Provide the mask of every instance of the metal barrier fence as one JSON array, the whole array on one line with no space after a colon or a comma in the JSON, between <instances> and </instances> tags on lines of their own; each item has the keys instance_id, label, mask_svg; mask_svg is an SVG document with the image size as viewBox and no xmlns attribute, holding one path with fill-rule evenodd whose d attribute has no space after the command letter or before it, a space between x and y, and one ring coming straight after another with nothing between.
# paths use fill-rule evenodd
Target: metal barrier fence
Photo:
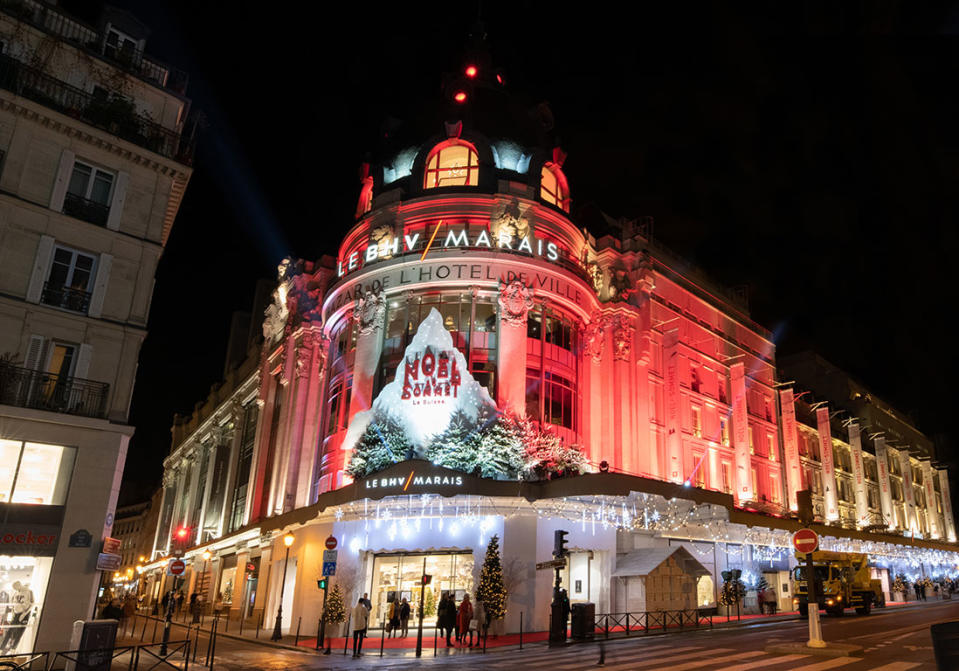
<instances>
[{"instance_id":1,"label":"metal barrier fence","mask_svg":"<svg viewBox=\"0 0 959 671\"><path fill-rule=\"evenodd\" d=\"M153 651L163 644L155 643L142 645L118 646L111 648L49 652L37 652L0 655L0 670L9 671L63 671L70 666L76 671L87 671L104 668L107 664L114 670L126 669L126 671L188 671L189 667L192 642L187 639L167 642L168 650L166 654Z\"/></svg>"},{"instance_id":2,"label":"metal barrier fence","mask_svg":"<svg viewBox=\"0 0 959 671\"><path fill-rule=\"evenodd\" d=\"M713 628L713 614L696 609L670 610L598 614L594 616L593 634L601 634L608 639L611 633L616 634L622 633L626 636L636 633L648 634L652 631L682 630L686 628L698 628L706 626Z\"/></svg>"}]
</instances>

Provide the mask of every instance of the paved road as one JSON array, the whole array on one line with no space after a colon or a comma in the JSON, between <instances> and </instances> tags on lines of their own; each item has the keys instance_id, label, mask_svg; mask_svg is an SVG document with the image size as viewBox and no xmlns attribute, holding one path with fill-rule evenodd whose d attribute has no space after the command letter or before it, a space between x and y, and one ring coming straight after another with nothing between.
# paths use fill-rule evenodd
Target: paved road
<instances>
[{"instance_id":1,"label":"paved road","mask_svg":"<svg viewBox=\"0 0 959 671\"><path fill-rule=\"evenodd\" d=\"M827 641L858 644L864 647L864 657L825 658L805 655L777 656L763 651L770 642L806 640L806 622L795 620L738 627L614 640L605 643L605 671L690 671L694 670L729 671L934 671L935 667L929 630L932 623L959 619L959 602L932 602L920 606L874 611L870 617L855 617L850 609L844 618L823 617L824 637ZM321 656L289 650L267 648L220 637L217 642L216 671L333 671L374 668L378 671L395 671L419 668L482 671L490 670L513 671L521 665L523 671L575 671L598 668L601 643L571 645L558 649L550 649L543 644L526 645L522 651L514 647L490 650L486 653L456 649L450 652L443 648L435 659L430 648L420 660L392 652L381 659L375 646L359 660L340 654ZM201 637L200 652L206 649L205 637Z\"/></svg>"}]
</instances>

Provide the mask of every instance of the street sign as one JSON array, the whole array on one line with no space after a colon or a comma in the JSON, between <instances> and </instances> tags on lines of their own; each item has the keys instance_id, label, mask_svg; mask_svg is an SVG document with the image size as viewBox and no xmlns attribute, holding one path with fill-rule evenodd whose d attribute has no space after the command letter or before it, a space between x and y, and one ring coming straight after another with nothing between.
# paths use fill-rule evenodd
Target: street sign
<instances>
[{"instance_id":1,"label":"street sign","mask_svg":"<svg viewBox=\"0 0 959 671\"><path fill-rule=\"evenodd\" d=\"M122 544L121 540L109 537L105 537L103 540L103 548L102 552L108 554L120 554L120 550Z\"/></svg>"},{"instance_id":2,"label":"street sign","mask_svg":"<svg viewBox=\"0 0 959 671\"><path fill-rule=\"evenodd\" d=\"M555 559L550 561L540 562L536 564L536 569L539 570L560 568L564 568L566 565L566 559Z\"/></svg>"},{"instance_id":3,"label":"street sign","mask_svg":"<svg viewBox=\"0 0 959 671\"><path fill-rule=\"evenodd\" d=\"M335 575L336 569L336 562L323 562L322 567L322 576L331 576Z\"/></svg>"},{"instance_id":4,"label":"street sign","mask_svg":"<svg viewBox=\"0 0 959 671\"><path fill-rule=\"evenodd\" d=\"M337 559L338 551L334 550L327 550L323 552L323 557L322 561L325 563L336 563Z\"/></svg>"},{"instance_id":5,"label":"street sign","mask_svg":"<svg viewBox=\"0 0 959 671\"><path fill-rule=\"evenodd\" d=\"M796 550L801 553L810 553L815 551L819 545L819 539L817 534L812 529L801 529L793 534L793 544Z\"/></svg>"},{"instance_id":6,"label":"street sign","mask_svg":"<svg viewBox=\"0 0 959 671\"><path fill-rule=\"evenodd\" d=\"M167 570L167 575L178 576L182 575L185 571L186 567L186 563L181 559L173 559L168 563Z\"/></svg>"},{"instance_id":7,"label":"street sign","mask_svg":"<svg viewBox=\"0 0 959 671\"><path fill-rule=\"evenodd\" d=\"M331 535L326 539L325 543L325 547L329 550L334 550L337 546L338 542L336 538Z\"/></svg>"},{"instance_id":8,"label":"street sign","mask_svg":"<svg viewBox=\"0 0 959 671\"><path fill-rule=\"evenodd\" d=\"M115 571L120 568L122 558L119 554L105 553L99 553L97 560L96 570L111 571Z\"/></svg>"}]
</instances>

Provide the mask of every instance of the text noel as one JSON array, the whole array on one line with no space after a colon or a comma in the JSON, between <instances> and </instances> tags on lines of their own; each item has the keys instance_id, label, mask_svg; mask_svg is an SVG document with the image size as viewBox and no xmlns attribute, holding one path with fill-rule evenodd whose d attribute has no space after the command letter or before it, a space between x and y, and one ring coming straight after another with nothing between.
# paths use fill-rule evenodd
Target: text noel
<instances>
[{"instance_id":1,"label":"text noel","mask_svg":"<svg viewBox=\"0 0 959 671\"><path fill-rule=\"evenodd\" d=\"M559 260L559 249L556 243L534 236L525 236L516 241L508 231L501 231L495 241L487 231L481 231L471 243L466 231L461 229L448 230L445 238L441 244L437 243L436 247L449 248L495 248L521 252L555 261ZM397 237L367 246L365 250L352 252L345 261L339 260L337 268L339 277L360 267L361 263L371 263L380 258L388 258L399 254L401 242L403 246L403 253L413 251L420 240L421 233L406 234L401 238Z\"/></svg>"},{"instance_id":2,"label":"text noel","mask_svg":"<svg viewBox=\"0 0 959 671\"><path fill-rule=\"evenodd\" d=\"M401 399L406 400L428 397L451 397L456 398L461 381L461 377L454 353L446 350L435 353L431 347L427 347L421 358L418 354L414 360L406 359L404 369L404 379Z\"/></svg>"}]
</instances>

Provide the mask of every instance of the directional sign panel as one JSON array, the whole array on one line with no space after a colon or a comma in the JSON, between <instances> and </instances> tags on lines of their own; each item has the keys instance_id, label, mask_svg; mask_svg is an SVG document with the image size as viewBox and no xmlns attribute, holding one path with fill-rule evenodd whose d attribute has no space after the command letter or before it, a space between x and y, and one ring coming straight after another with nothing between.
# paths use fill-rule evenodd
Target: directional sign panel
<instances>
[{"instance_id":1,"label":"directional sign panel","mask_svg":"<svg viewBox=\"0 0 959 671\"><path fill-rule=\"evenodd\" d=\"M322 569L322 576L331 576L335 575L336 567L336 562L323 562Z\"/></svg>"},{"instance_id":2,"label":"directional sign panel","mask_svg":"<svg viewBox=\"0 0 959 671\"><path fill-rule=\"evenodd\" d=\"M550 561L540 562L536 564L536 569L538 570L560 568L564 568L566 565L566 559L555 559Z\"/></svg>"}]
</instances>

